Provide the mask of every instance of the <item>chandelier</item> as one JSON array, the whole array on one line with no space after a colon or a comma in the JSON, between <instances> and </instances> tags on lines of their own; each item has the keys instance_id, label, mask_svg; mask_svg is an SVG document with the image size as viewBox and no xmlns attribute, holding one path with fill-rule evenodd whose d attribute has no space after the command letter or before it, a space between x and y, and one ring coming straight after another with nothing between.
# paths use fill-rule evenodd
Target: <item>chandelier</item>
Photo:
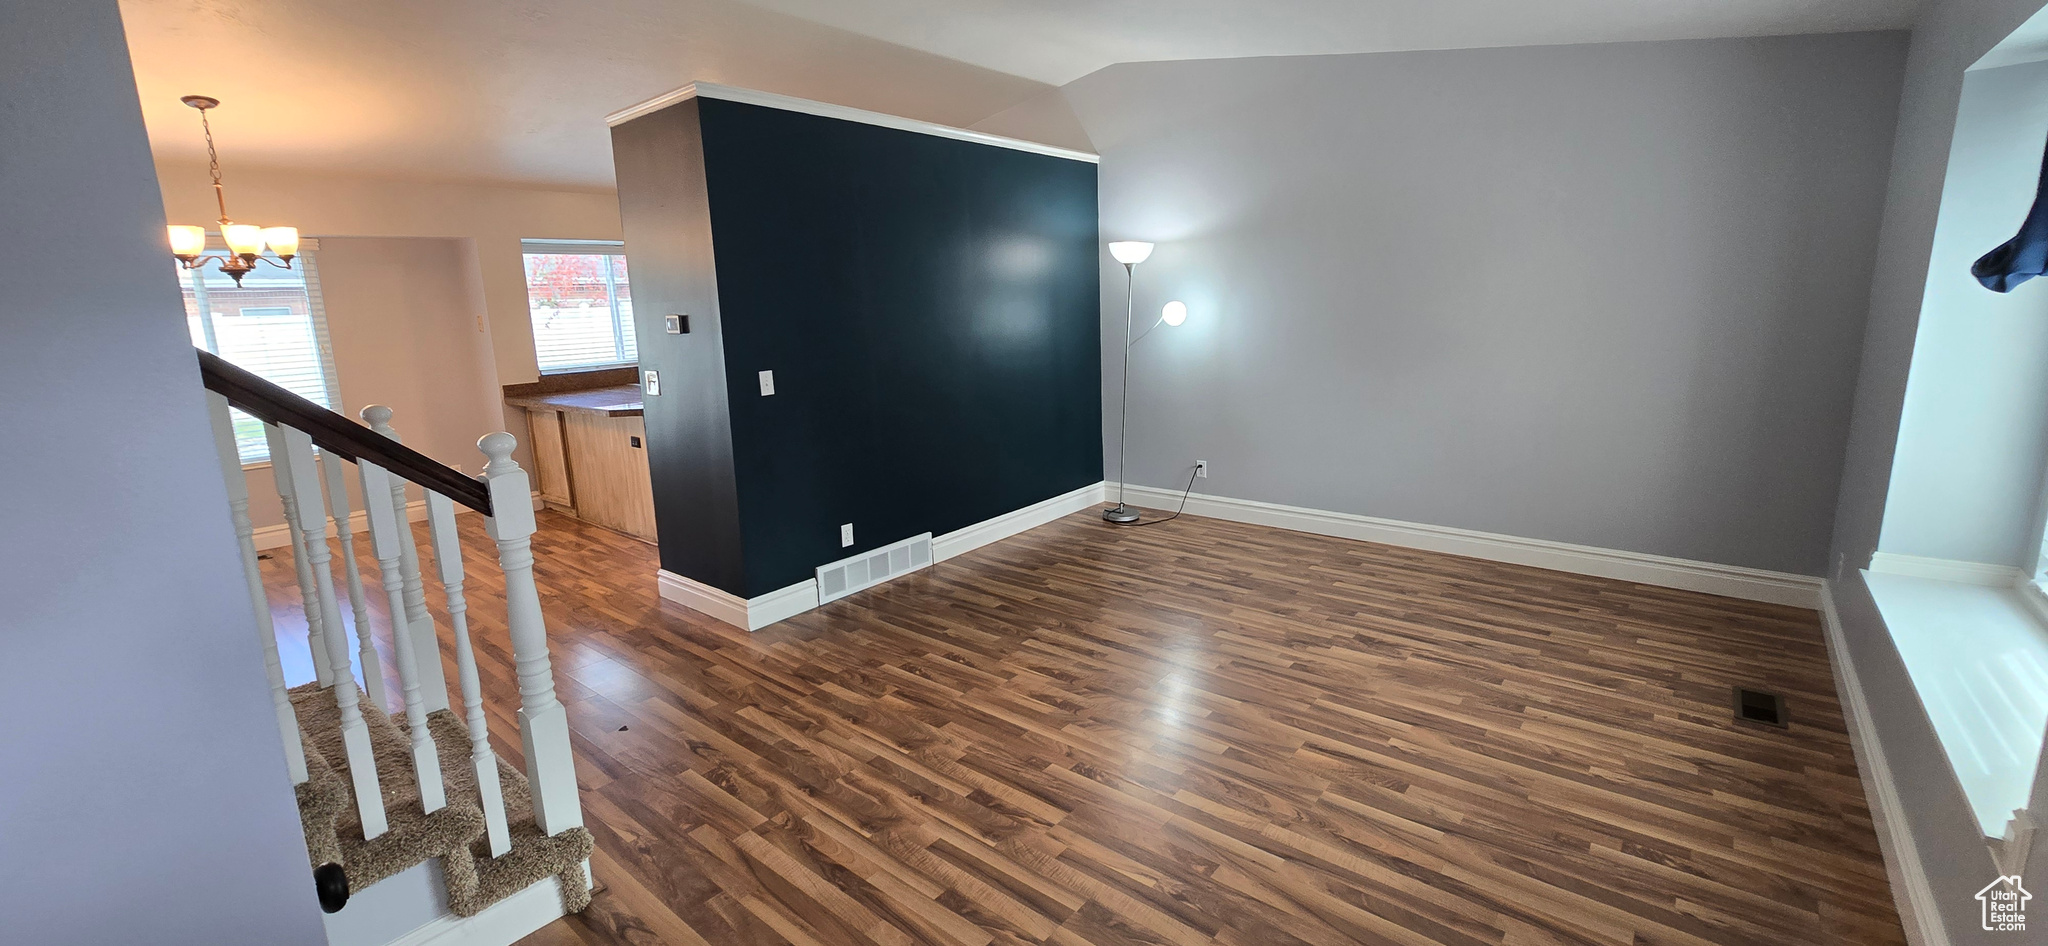
<instances>
[{"instance_id":1,"label":"chandelier","mask_svg":"<svg viewBox=\"0 0 2048 946\"><path fill-rule=\"evenodd\" d=\"M299 234L295 227L262 227L234 222L227 216L220 166L206 112L220 104L219 100L208 96L186 95L180 101L200 112L207 147L212 184L220 211L219 231L229 253L219 256L205 255L207 232L202 226L171 225L167 227L172 254L188 269L198 269L209 262L217 262L221 271L240 285L244 276L254 269L259 259L287 269L298 252ZM270 259L262 255L266 245L278 259Z\"/></svg>"}]
</instances>

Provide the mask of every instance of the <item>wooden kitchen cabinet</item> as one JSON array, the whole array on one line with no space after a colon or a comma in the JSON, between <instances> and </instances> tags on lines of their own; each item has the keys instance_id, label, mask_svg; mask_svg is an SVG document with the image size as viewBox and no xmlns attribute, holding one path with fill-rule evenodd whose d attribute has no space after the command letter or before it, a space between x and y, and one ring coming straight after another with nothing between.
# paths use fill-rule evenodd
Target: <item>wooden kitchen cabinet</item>
<instances>
[{"instance_id":1,"label":"wooden kitchen cabinet","mask_svg":"<svg viewBox=\"0 0 2048 946\"><path fill-rule=\"evenodd\" d=\"M639 388L635 385L616 385L587 390L507 390L507 403L527 411L534 487L548 505L594 523L651 541L657 539Z\"/></svg>"},{"instance_id":2,"label":"wooden kitchen cabinet","mask_svg":"<svg viewBox=\"0 0 2048 946\"><path fill-rule=\"evenodd\" d=\"M534 459L534 484L544 501L554 506L566 509L574 508L565 448L563 412L552 410L528 410L531 451Z\"/></svg>"},{"instance_id":3,"label":"wooden kitchen cabinet","mask_svg":"<svg viewBox=\"0 0 2048 946\"><path fill-rule=\"evenodd\" d=\"M576 515L594 523L653 541L656 535L649 468L646 456L643 417L607 417L595 413L564 413L565 446L572 473Z\"/></svg>"}]
</instances>

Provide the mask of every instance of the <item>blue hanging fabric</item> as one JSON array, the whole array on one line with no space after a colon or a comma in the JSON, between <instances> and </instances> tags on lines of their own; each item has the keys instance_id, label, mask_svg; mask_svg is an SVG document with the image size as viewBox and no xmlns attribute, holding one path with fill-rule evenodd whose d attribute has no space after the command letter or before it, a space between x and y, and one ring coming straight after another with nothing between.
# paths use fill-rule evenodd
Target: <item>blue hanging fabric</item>
<instances>
[{"instance_id":1,"label":"blue hanging fabric","mask_svg":"<svg viewBox=\"0 0 2048 946\"><path fill-rule=\"evenodd\" d=\"M2048 273L2048 154L2045 154L2036 198L2017 235L1978 259L1971 267L1972 274L1987 288L2004 294L2033 278Z\"/></svg>"}]
</instances>

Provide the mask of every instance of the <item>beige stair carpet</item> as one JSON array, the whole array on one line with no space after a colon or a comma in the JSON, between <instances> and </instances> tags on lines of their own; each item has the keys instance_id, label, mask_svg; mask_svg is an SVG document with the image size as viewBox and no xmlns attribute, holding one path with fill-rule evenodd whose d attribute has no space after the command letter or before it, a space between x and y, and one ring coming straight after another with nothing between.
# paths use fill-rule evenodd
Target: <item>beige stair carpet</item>
<instances>
[{"instance_id":1,"label":"beige stair carpet","mask_svg":"<svg viewBox=\"0 0 2048 946\"><path fill-rule=\"evenodd\" d=\"M565 912L579 912L589 903L590 893L582 865L592 853L593 840L586 828L572 828L549 837L534 823L529 786L524 774L499 760L499 771L512 844L503 856L491 858L466 726L447 709L428 714L428 725L440 757L448 804L433 813L423 812L414 771L407 728L364 698L359 703L370 736L389 828L376 839L364 840L339 724L339 712L331 690L308 683L289 691L305 744L309 779L296 790L312 866L333 861L345 869L351 891L358 891L433 857L441 857L451 911L468 917L550 875L559 876Z\"/></svg>"}]
</instances>

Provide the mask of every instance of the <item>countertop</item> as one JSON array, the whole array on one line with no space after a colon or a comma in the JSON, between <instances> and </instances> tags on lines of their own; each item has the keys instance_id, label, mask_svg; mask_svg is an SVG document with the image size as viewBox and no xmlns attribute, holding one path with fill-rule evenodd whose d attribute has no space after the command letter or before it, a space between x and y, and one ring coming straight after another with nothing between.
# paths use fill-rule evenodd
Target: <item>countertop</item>
<instances>
[{"instance_id":1,"label":"countertop","mask_svg":"<svg viewBox=\"0 0 2048 946\"><path fill-rule=\"evenodd\" d=\"M611 417L643 416L642 390L638 385L628 384L577 391L506 397L506 404L532 409L556 410L599 414Z\"/></svg>"}]
</instances>

